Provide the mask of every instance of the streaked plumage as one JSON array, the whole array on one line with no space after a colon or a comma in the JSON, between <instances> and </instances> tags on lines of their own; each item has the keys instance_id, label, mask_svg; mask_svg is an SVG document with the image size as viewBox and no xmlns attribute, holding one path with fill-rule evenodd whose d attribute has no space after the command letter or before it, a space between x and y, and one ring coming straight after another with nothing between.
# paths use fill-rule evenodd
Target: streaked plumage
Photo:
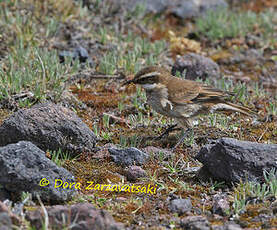
<instances>
[{"instance_id":1,"label":"streaked plumage","mask_svg":"<svg viewBox=\"0 0 277 230\"><path fill-rule=\"evenodd\" d=\"M200 114L206 114L212 112L224 110L235 112L239 112L246 115L250 115L254 113L248 108L230 102L229 99L232 94L202 83L172 76L165 68L154 66L150 66L139 71L132 80L126 82L125 84L132 83L141 85L146 91L147 101L155 111L169 117L175 118L183 128L192 128L191 119Z\"/></svg>"}]
</instances>

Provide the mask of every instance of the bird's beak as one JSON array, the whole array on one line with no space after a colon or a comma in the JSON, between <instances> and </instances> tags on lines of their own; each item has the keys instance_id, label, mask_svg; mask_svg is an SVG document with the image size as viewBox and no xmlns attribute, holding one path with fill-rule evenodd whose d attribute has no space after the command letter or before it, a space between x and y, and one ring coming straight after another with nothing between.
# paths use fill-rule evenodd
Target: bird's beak
<instances>
[{"instance_id":1,"label":"bird's beak","mask_svg":"<svg viewBox=\"0 0 277 230\"><path fill-rule=\"evenodd\" d=\"M121 85L125 86L123 85L127 85L131 83L135 83L134 80L134 79L126 81Z\"/></svg>"}]
</instances>

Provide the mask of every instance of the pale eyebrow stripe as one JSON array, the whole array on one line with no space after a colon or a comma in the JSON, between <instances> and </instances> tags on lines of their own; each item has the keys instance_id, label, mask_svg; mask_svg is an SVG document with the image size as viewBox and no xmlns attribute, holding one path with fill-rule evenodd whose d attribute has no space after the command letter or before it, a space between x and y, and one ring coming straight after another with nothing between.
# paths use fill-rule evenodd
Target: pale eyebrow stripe
<instances>
[{"instance_id":1,"label":"pale eyebrow stripe","mask_svg":"<svg viewBox=\"0 0 277 230\"><path fill-rule=\"evenodd\" d=\"M147 77L160 75L160 73L158 72L150 72L152 73L148 73L140 76L140 78L146 78Z\"/></svg>"}]
</instances>

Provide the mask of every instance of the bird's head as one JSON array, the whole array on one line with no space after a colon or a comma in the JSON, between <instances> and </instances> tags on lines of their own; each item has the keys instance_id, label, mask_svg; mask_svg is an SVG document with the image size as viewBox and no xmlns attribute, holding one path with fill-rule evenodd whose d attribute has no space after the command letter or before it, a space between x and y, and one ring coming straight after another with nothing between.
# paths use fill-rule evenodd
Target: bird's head
<instances>
[{"instance_id":1,"label":"bird's head","mask_svg":"<svg viewBox=\"0 0 277 230\"><path fill-rule=\"evenodd\" d=\"M156 88L157 84L159 84L164 75L168 73L169 72L165 69L161 67L154 66L150 66L144 68L137 73L133 79L125 82L124 85L132 83L141 85L145 90L151 90Z\"/></svg>"}]
</instances>

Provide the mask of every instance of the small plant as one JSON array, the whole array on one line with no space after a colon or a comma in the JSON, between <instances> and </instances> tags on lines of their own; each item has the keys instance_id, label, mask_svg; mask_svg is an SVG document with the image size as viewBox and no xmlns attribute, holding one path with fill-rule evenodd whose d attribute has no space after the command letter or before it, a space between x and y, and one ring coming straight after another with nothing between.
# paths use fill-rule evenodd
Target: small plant
<instances>
[{"instance_id":1,"label":"small plant","mask_svg":"<svg viewBox=\"0 0 277 230\"><path fill-rule=\"evenodd\" d=\"M164 169L167 170L170 176L178 176L179 173L182 172L185 167L186 164L182 158L180 158L177 160L175 156L172 156L170 160L167 162L163 163Z\"/></svg>"},{"instance_id":2,"label":"small plant","mask_svg":"<svg viewBox=\"0 0 277 230\"><path fill-rule=\"evenodd\" d=\"M100 37L100 41L102 44L106 44L108 39L107 38L108 34L107 36L107 31L105 27L104 28L100 28L99 31Z\"/></svg>"},{"instance_id":3,"label":"small plant","mask_svg":"<svg viewBox=\"0 0 277 230\"><path fill-rule=\"evenodd\" d=\"M137 3L132 11L128 11L127 15L125 16L128 18L136 18L138 20L142 19L145 14L146 8L145 4L142 0L142 3Z\"/></svg>"},{"instance_id":4,"label":"small plant","mask_svg":"<svg viewBox=\"0 0 277 230\"><path fill-rule=\"evenodd\" d=\"M119 145L124 148L128 146L128 139L124 136L120 135L119 141Z\"/></svg>"},{"instance_id":5,"label":"small plant","mask_svg":"<svg viewBox=\"0 0 277 230\"><path fill-rule=\"evenodd\" d=\"M246 210L246 199L242 198L243 199L235 198L232 206L233 208L234 213L235 215L239 215L240 214Z\"/></svg>"},{"instance_id":6,"label":"small plant","mask_svg":"<svg viewBox=\"0 0 277 230\"><path fill-rule=\"evenodd\" d=\"M21 201L23 204L27 202L28 200L32 200L32 194L28 192L24 192L24 190L21 194Z\"/></svg>"},{"instance_id":7,"label":"small plant","mask_svg":"<svg viewBox=\"0 0 277 230\"><path fill-rule=\"evenodd\" d=\"M55 151L56 150L52 151L47 151L49 152L51 156L51 160L57 165L59 166L63 166L64 163L69 160L73 160L78 158L78 156L72 159L69 154L68 152L62 152L60 148L59 150Z\"/></svg>"},{"instance_id":8,"label":"small plant","mask_svg":"<svg viewBox=\"0 0 277 230\"><path fill-rule=\"evenodd\" d=\"M191 186L187 183L181 180L180 181L179 179L178 184L181 188L182 191L193 191L194 189L190 187Z\"/></svg>"},{"instance_id":9,"label":"small plant","mask_svg":"<svg viewBox=\"0 0 277 230\"><path fill-rule=\"evenodd\" d=\"M101 133L101 138L102 138L107 141L111 140L112 133L108 132L102 130Z\"/></svg>"},{"instance_id":10,"label":"small plant","mask_svg":"<svg viewBox=\"0 0 277 230\"><path fill-rule=\"evenodd\" d=\"M212 113L208 115L210 116L208 117L210 121L210 125L212 126L216 126L217 116L217 114L216 113Z\"/></svg>"},{"instance_id":11,"label":"small plant","mask_svg":"<svg viewBox=\"0 0 277 230\"><path fill-rule=\"evenodd\" d=\"M134 135L129 137L121 136L120 135L119 145L124 148L125 147L137 147L140 143L141 141L137 135Z\"/></svg>"},{"instance_id":12,"label":"small plant","mask_svg":"<svg viewBox=\"0 0 277 230\"><path fill-rule=\"evenodd\" d=\"M236 84L234 89L233 91L235 95L235 96L240 102L244 103L246 100L248 95L247 88L245 84L246 83L239 83L237 84Z\"/></svg>"},{"instance_id":13,"label":"small plant","mask_svg":"<svg viewBox=\"0 0 277 230\"><path fill-rule=\"evenodd\" d=\"M273 168L269 172L265 171L264 172L264 176L266 183L269 188L269 195L271 195L275 197L276 200L277 198L277 170Z\"/></svg>"},{"instance_id":14,"label":"small plant","mask_svg":"<svg viewBox=\"0 0 277 230\"><path fill-rule=\"evenodd\" d=\"M103 117L103 124L105 128L109 128L110 124L110 116L109 116L106 114L104 114Z\"/></svg>"},{"instance_id":15,"label":"small plant","mask_svg":"<svg viewBox=\"0 0 277 230\"><path fill-rule=\"evenodd\" d=\"M219 188L223 188L225 184L225 182L224 181L218 182L216 181L212 182L214 181L210 181L211 185L210 187L210 191L214 191L218 189Z\"/></svg>"},{"instance_id":16,"label":"small plant","mask_svg":"<svg viewBox=\"0 0 277 230\"><path fill-rule=\"evenodd\" d=\"M118 59L118 55L117 51L114 50L110 52L103 56L99 65L99 69L101 73L102 72L106 74L114 74L115 71L117 67Z\"/></svg>"},{"instance_id":17,"label":"small plant","mask_svg":"<svg viewBox=\"0 0 277 230\"><path fill-rule=\"evenodd\" d=\"M269 102L269 104L267 108L266 108L268 113L273 115L277 115L277 106L276 99L275 101Z\"/></svg>"},{"instance_id":18,"label":"small plant","mask_svg":"<svg viewBox=\"0 0 277 230\"><path fill-rule=\"evenodd\" d=\"M233 208L235 214L238 215L242 213L242 212L246 210L247 205L249 198L254 198L264 202L269 198L273 196L273 197L277 198L277 174L276 169L273 169L268 172L266 171L263 172L265 181L266 182L261 184L259 183L246 181L245 183L241 181L235 189L234 193L234 197Z\"/></svg>"},{"instance_id":19,"label":"small plant","mask_svg":"<svg viewBox=\"0 0 277 230\"><path fill-rule=\"evenodd\" d=\"M93 131L94 133L98 138L99 134L98 125L96 124L93 125Z\"/></svg>"},{"instance_id":20,"label":"small plant","mask_svg":"<svg viewBox=\"0 0 277 230\"><path fill-rule=\"evenodd\" d=\"M124 103L121 101L119 101L118 103L118 107L120 114L124 109Z\"/></svg>"}]
</instances>

